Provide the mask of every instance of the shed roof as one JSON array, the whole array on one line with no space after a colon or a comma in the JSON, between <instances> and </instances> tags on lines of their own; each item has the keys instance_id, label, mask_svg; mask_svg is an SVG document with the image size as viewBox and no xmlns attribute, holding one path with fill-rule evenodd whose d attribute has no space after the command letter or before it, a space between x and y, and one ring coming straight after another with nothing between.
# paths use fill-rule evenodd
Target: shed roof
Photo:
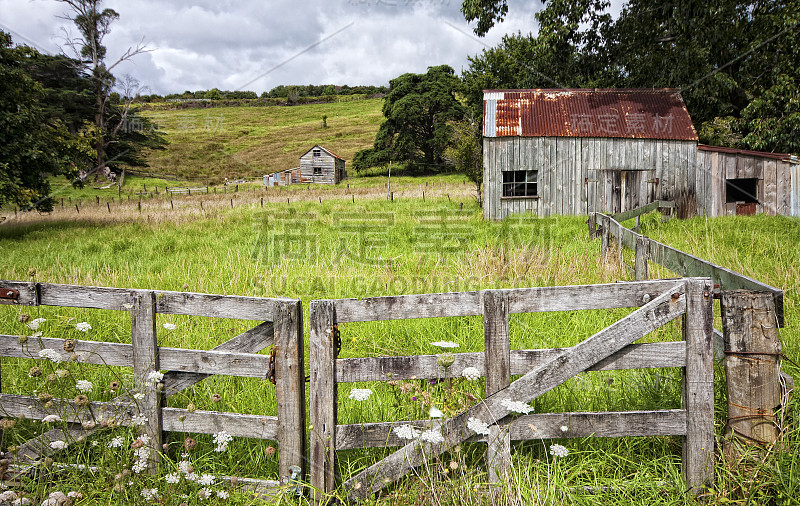
<instances>
[{"instance_id":1,"label":"shed roof","mask_svg":"<svg viewBox=\"0 0 800 506\"><path fill-rule=\"evenodd\" d=\"M679 91L675 89L532 89L528 90L484 90L484 137L518 136L523 137L606 137L697 141L698 137Z\"/></svg>"},{"instance_id":2,"label":"shed roof","mask_svg":"<svg viewBox=\"0 0 800 506\"><path fill-rule=\"evenodd\" d=\"M732 154L761 157L785 161L796 162L796 156L786 153L780 153L746 150L701 144L697 146L699 150Z\"/></svg>"},{"instance_id":3,"label":"shed roof","mask_svg":"<svg viewBox=\"0 0 800 506\"><path fill-rule=\"evenodd\" d=\"M336 158L340 160L345 161L343 158L337 155L328 149L319 145L316 145L310 149L302 155L301 154L301 158L311 152L315 149L320 149L324 151L335 158Z\"/></svg>"}]
</instances>

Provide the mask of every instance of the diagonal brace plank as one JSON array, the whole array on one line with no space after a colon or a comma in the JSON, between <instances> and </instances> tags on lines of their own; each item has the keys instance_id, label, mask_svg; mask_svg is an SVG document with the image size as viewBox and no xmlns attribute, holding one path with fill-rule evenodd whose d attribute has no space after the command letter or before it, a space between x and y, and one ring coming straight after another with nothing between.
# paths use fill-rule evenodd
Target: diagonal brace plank
<instances>
[{"instance_id":1,"label":"diagonal brace plank","mask_svg":"<svg viewBox=\"0 0 800 506\"><path fill-rule=\"evenodd\" d=\"M270 322L265 322L227 341L212 349L212 351L223 351L243 353L256 353L273 344L274 340L274 324ZM176 371L170 371L164 375L164 396L169 397L209 377L211 375L199 373L191 373Z\"/></svg>"},{"instance_id":2,"label":"diagonal brace plank","mask_svg":"<svg viewBox=\"0 0 800 506\"><path fill-rule=\"evenodd\" d=\"M506 388L486 398L480 403L452 418L434 425L433 431L440 431L445 441L439 444L426 444L417 439L348 480L344 485L351 500L355 501L366 498L402 477L413 468L461 443L474 435L465 425L472 416L491 423L497 423L510 414L509 409L502 404L504 400L529 402L619 350L678 317L686 312L685 284L681 282L671 289L627 316L582 342L532 370Z\"/></svg>"}]
</instances>

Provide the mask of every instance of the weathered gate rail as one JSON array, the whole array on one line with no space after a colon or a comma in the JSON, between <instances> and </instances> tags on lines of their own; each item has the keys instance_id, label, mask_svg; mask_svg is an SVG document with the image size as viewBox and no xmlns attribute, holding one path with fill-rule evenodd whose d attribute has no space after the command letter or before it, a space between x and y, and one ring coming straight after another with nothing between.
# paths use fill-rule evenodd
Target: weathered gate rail
<instances>
[{"instance_id":1,"label":"weathered gate rail","mask_svg":"<svg viewBox=\"0 0 800 506\"><path fill-rule=\"evenodd\" d=\"M419 440L410 443L397 437L392 428L405 423L442 431L446 442L428 447L427 456L436 455L463 441L487 441L489 477L495 479L505 473L510 459L510 440L597 436L684 435L684 475L688 486L696 491L713 481L713 372L711 342L712 322L712 286L709 279L680 279L582 286L549 287L334 300L312 300L310 308L310 354L311 367L310 406L311 436L310 440L311 484L319 503L336 487L336 450L388 445L403 448L343 483L352 500L364 498L395 481L423 461ZM343 323L418 318L469 316L484 315L485 353L457 353L449 371L456 377L467 367L476 367L485 375L487 399L444 422L428 420L337 425L337 383L438 377L436 355L337 359L337 344ZM510 422L504 398L528 402L584 370L684 367L683 409L622 412L582 413L545 413L522 416ZM508 335L508 314L513 313L599 309L638 307L633 313L572 348L510 351ZM641 344L631 343L679 316L684 315L684 341ZM478 417L491 425L489 438L478 436L464 427L468 417ZM524 375L511 384L510 375Z\"/></svg>"},{"instance_id":2,"label":"weathered gate rail","mask_svg":"<svg viewBox=\"0 0 800 506\"><path fill-rule=\"evenodd\" d=\"M1 303L31 306L56 306L129 311L131 316L132 344L126 344L77 340L67 344L65 339L31 337L22 345L18 336L0 334L0 357L37 358L41 349L55 350L66 361L74 352L82 363L133 367L138 399L131 393L122 395L107 403L91 403L92 411L114 419L122 425L130 425L132 416L143 415L149 419L142 431L151 437L151 468L155 467L161 446L162 431L185 431L208 434L224 431L233 436L275 440L279 443L279 473L282 484L287 483L291 465L305 469L305 384L301 301L292 299L244 297L181 292L95 287L8 281L0 281ZM277 417L221 412L199 411L162 407L162 400L214 374L266 379L271 357L255 353L274 345L277 407ZM156 315L160 313L263 321L258 326L210 350L197 350L157 346ZM0 394L0 405L7 415L41 419L50 412L37 397ZM22 446L17 455L17 464L24 466L36 465L43 457L55 452L48 444L57 439L64 440L64 430L59 428L46 433ZM69 443L100 429L99 423L93 428L82 427L81 423L91 420L88 410L78 408L72 400L54 399L53 411L72 414ZM149 373L166 370L159 390L146 385ZM263 482L273 486L279 483Z\"/></svg>"}]
</instances>

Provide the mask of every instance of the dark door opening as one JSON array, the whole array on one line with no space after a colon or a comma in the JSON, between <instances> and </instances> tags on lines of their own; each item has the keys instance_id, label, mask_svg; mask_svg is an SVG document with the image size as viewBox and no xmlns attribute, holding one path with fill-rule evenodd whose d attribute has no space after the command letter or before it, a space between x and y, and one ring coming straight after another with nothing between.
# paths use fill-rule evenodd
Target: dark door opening
<instances>
[{"instance_id":1,"label":"dark door opening","mask_svg":"<svg viewBox=\"0 0 800 506\"><path fill-rule=\"evenodd\" d=\"M726 180L726 203L733 203L740 202L748 204L757 204L758 184L758 178L744 178L742 179L730 179Z\"/></svg>"}]
</instances>

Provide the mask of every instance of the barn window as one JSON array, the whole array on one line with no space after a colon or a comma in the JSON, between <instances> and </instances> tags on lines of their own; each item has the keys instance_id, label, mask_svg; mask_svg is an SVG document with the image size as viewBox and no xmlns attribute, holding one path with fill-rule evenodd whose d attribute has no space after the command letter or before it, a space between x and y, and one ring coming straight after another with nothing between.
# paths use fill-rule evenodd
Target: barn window
<instances>
[{"instance_id":1,"label":"barn window","mask_svg":"<svg viewBox=\"0 0 800 506\"><path fill-rule=\"evenodd\" d=\"M726 203L744 202L745 203L758 203L757 197L758 179L756 178L744 178L740 179L730 179L726 180Z\"/></svg>"},{"instance_id":2,"label":"barn window","mask_svg":"<svg viewBox=\"0 0 800 506\"><path fill-rule=\"evenodd\" d=\"M321 150L319 149L314 149L313 152L313 157L320 157L321 155Z\"/></svg>"},{"instance_id":3,"label":"barn window","mask_svg":"<svg viewBox=\"0 0 800 506\"><path fill-rule=\"evenodd\" d=\"M313 167L313 175L322 175L322 167Z\"/></svg>"},{"instance_id":4,"label":"barn window","mask_svg":"<svg viewBox=\"0 0 800 506\"><path fill-rule=\"evenodd\" d=\"M537 188L538 170L521 170L519 171L503 171L503 197L533 197L538 196Z\"/></svg>"}]
</instances>

